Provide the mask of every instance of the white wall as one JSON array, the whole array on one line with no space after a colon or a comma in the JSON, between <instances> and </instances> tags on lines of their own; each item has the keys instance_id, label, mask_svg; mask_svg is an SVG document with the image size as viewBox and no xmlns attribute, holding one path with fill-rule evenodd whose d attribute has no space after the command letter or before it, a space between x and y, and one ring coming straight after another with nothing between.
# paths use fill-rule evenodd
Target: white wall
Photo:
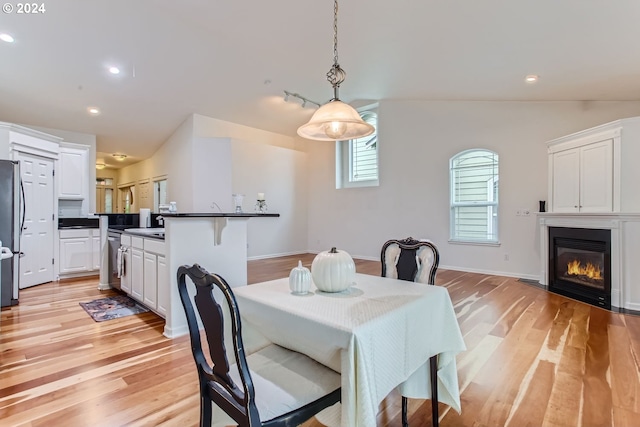
<instances>
[{"instance_id":1,"label":"white wall","mask_svg":"<svg viewBox=\"0 0 640 427\"><path fill-rule=\"evenodd\" d=\"M194 137L226 137L244 141L248 141L302 151L306 150L306 142L298 139L280 134L233 123L205 116L193 114L193 123Z\"/></svg>"},{"instance_id":2,"label":"white wall","mask_svg":"<svg viewBox=\"0 0 640 427\"><path fill-rule=\"evenodd\" d=\"M192 186L191 171L193 166L192 161L193 117L191 116L185 120L151 158L120 169L118 176L118 185L133 183L146 179L153 179L165 175L169 178L167 182L167 196L169 201L176 201L179 210L185 212L193 210L193 194L190 190ZM134 212L139 211L134 206Z\"/></svg>"},{"instance_id":3,"label":"white wall","mask_svg":"<svg viewBox=\"0 0 640 427\"><path fill-rule=\"evenodd\" d=\"M192 191L194 200L192 210L194 212L219 212L212 208L214 201L223 212L232 212L232 169L233 165L232 159L231 138L212 138L196 137L193 141L192 161L193 167L191 171L192 177Z\"/></svg>"},{"instance_id":4,"label":"white wall","mask_svg":"<svg viewBox=\"0 0 640 427\"><path fill-rule=\"evenodd\" d=\"M232 171L233 182L232 187L234 192L245 194L243 209L248 212L254 211L258 193L264 193L269 212L280 213L280 218L253 218L248 221L248 257L253 258L307 252L307 195L306 191L307 181L307 157L306 153L275 146L251 142L233 140L232 145L233 166Z\"/></svg>"},{"instance_id":5,"label":"white wall","mask_svg":"<svg viewBox=\"0 0 640 427\"><path fill-rule=\"evenodd\" d=\"M168 199L177 202L178 212L218 212L217 208L211 208L213 202L217 203L225 213L233 210L232 196L234 192L246 194L244 210L252 213L258 192L265 192L270 212L281 213L281 218L253 218L248 221L248 256L255 258L306 251L307 247L306 153L293 148L305 147L306 141L295 142L294 138L194 114L185 121L151 158L122 169L118 176L118 184L132 183L162 175L168 176Z\"/></svg>"},{"instance_id":6,"label":"white wall","mask_svg":"<svg viewBox=\"0 0 640 427\"><path fill-rule=\"evenodd\" d=\"M621 118L640 115L640 102L466 102L381 101L379 110L380 187L335 190L335 144L319 142L309 144L308 205L308 248L312 251L328 250L332 245L347 251L353 256L379 260L380 247L387 239L409 237L428 238L435 242L441 252L441 267L494 273L538 279L539 269L538 232L535 213L538 209L538 200L547 200L547 166L546 141L564 135ZM500 157L499 221L500 247L454 244L449 243L449 159L459 151L479 147L496 151ZM516 209L527 208L533 213L530 217L516 216Z\"/></svg>"}]
</instances>

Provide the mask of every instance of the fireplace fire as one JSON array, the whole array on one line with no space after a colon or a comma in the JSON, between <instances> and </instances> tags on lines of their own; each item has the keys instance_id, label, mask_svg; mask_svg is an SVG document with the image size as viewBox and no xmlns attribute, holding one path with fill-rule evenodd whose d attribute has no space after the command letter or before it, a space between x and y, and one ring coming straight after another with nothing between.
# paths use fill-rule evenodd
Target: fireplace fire
<instances>
[{"instance_id":1,"label":"fireplace fire","mask_svg":"<svg viewBox=\"0 0 640 427\"><path fill-rule=\"evenodd\" d=\"M610 259L611 255L610 230L573 228L555 227L549 227L549 290L567 296L595 305L611 309L611 282L610 275L611 263Z\"/></svg>"},{"instance_id":2,"label":"fireplace fire","mask_svg":"<svg viewBox=\"0 0 640 427\"><path fill-rule=\"evenodd\" d=\"M600 266L596 266L587 261L586 266L582 266L580 260L575 260L567 264L567 270L566 275L570 277L572 276L576 276L579 278L585 277L590 280L602 281L603 279Z\"/></svg>"}]
</instances>

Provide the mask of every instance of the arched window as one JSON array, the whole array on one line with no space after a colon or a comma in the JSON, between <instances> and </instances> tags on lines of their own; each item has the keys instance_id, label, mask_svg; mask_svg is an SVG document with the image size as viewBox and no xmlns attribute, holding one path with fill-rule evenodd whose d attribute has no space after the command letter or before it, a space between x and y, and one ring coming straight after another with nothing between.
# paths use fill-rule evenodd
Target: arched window
<instances>
[{"instance_id":1,"label":"arched window","mask_svg":"<svg viewBox=\"0 0 640 427\"><path fill-rule=\"evenodd\" d=\"M473 149L461 152L450 159L450 207L451 211L450 228L450 237L452 241L489 243L498 243L498 212L499 162L497 153L482 149Z\"/></svg>"}]
</instances>

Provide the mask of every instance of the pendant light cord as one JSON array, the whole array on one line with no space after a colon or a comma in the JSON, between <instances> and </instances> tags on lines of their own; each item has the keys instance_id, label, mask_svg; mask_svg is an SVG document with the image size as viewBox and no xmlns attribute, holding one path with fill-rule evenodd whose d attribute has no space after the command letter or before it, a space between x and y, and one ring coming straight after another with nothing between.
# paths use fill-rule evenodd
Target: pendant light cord
<instances>
[{"instance_id":1,"label":"pendant light cord","mask_svg":"<svg viewBox=\"0 0 640 427\"><path fill-rule=\"evenodd\" d=\"M327 78L328 82L332 85L334 92L334 97L331 101L339 100L338 92L340 84L345 80L346 76L346 72L342 69L338 63L338 26L337 22L338 16L338 4L337 0L334 0L334 26L333 24L334 36L333 43L334 63L332 67L327 74Z\"/></svg>"},{"instance_id":2,"label":"pendant light cord","mask_svg":"<svg viewBox=\"0 0 640 427\"><path fill-rule=\"evenodd\" d=\"M337 0L334 0L334 23L333 27L334 33L334 38L333 42L334 46L333 48L334 58L334 66L339 67L338 62L338 25L337 21L338 9L338 5Z\"/></svg>"}]
</instances>

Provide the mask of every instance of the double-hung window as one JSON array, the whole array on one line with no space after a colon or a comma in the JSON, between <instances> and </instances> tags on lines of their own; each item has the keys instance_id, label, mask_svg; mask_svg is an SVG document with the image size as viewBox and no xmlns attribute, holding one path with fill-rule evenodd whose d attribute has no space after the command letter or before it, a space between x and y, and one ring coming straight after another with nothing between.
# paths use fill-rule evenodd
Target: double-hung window
<instances>
[{"instance_id":1,"label":"double-hung window","mask_svg":"<svg viewBox=\"0 0 640 427\"><path fill-rule=\"evenodd\" d=\"M374 126L375 130L373 134L365 137L351 140L337 142L336 147L336 188L345 188L375 186L379 186L378 171L378 149L377 126L377 112L370 110L360 112L361 117L364 121Z\"/></svg>"},{"instance_id":2,"label":"double-hung window","mask_svg":"<svg viewBox=\"0 0 640 427\"><path fill-rule=\"evenodd\" d=\"M461 152L450 159L450 237L451 241L498 244L498 205L499 161L497 153L482 149L474 149Z\"/></svg>"}]
</instances>

